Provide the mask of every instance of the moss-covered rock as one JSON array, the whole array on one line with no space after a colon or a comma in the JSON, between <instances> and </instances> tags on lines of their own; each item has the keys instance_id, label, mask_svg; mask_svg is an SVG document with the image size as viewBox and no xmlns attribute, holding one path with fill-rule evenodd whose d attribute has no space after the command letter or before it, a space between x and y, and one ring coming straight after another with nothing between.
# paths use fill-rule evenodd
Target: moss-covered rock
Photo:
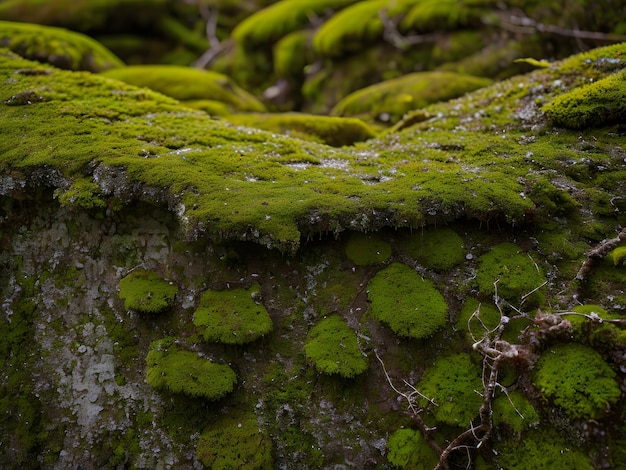
<instances>
[{"instance_id":1,"label":"moss-covered rock","mask_svg":"<svg viewBox=\"0 0 626 470\"><path fill-rule=\"evenodd\" d=\"M228 289L220 291L208 290L202 296L198 307L194 314L193 322L206 341L221 342L227 344L244 344L255 340L271 332L273 328L273 324L265 307L254 299L259 297L259 285L255 284L249 289Z\"/></svg>"},{"instance_id":2,"label":"moss-covered rock","mask_svg":"<svg viewBox=\"0 0 626 470\"><path fill-rule=\"evenodd\" d=\"M111 52L96 41L84 35L59 28L23 23L0 21L0 47L5 47L25 58L51 64L60 68L74 70L86 70L94 72L98 72L113 68L123 67L124 63Z\"/></svg>"},{"instance_id":3,"label":"moss-covered rock","mask_svg":"<svg viewBox=\"0 0 626 470\"><path fill-rule=\"evenodd\" d=\"M431 447L426 443L424 438L420 431L407 428L394 431L389 437L387 444L388 453L387 457L390 463L396 468L422 470L429 470L436 467L440 458Z\"/></svg>"},{"instance_id":4,"label":"moss-covered rock","mask_svg":"<svg viewBox=\"0 0 626 470\"><path fill-rule=\"evenodd\" d=\"M232 392L237 381L235 373L228 365L215 363L193 352L179 349L172 338L152 342L146 358L147 369L146 380L151 386L159 390L177 394L181 394L213 400L217 400Z\"/></svg>"},{"instance_id":5,"label":"moss-covered rock","mask_svg":"<svg viewBox=\"0 0 626 470\"><path fill-rule=\"evenodd\" d=\"M115 69L106 72L102 75L136 86L149 88L181 101L210 100L224 103L234 110L262 112L266 109L261 102L235 84L226 76L216 72L171 65L137 65Z\"/></svg>"},{"instance_id":6,"label":"moss-covered rock","mask_svg":"<svg viewBox=\"0 0 626 470\"><path fill-rule=\"evenodd\" d=\"M417 233L402 243L402 246L406 253L422 263L426 267L438 271L445 271L459 264L465 260L466 252L463 240L454 230L447 228L428 228Z\"/></svg>"},{"instance_id":7,"label":"moss-covered rock","mask_svg":"<svg viewBox=\"0 0 626 470\"><path fill-rule=\"evenodd\" d=\"M138 269L131 272L120 281L119 286L119 292L120 298L124 300L124 305L126 309L136 311L142 313L158 313L168 309L173 305L178 288L178 286L164 280L155 272Z\"/></svg>"},{"instance_id":8,"label":"moss-covered rock","mask_svg":"<svg viewBox=\"0 0 626 470\"><path fill-rule=\"evenodd\" d=\"M557 345L545 351L538 362L534 371L534 382L541 393L549 402L560 407L572 418L583 418L598 419L605 415L610 406L618 400L621 394L620 388L615 378L616 374L602 358L599 353L590 347L574 343Z\"/></svg>"},{"instance_id":9,"label":"moss-covered rock","mask_svg":"<svg viewBox=\"0 0 626 470\"><path fill-rule=\"evenodd\" d=\"M489 85L492 80L447 72L421 72L403 76L385 81L357 91L349 95L337 103L330 113L334 115L343 116L365 116L372 120L379 119L384 115L383 120L396 122L409 111L425 107L429 104L458 97L466 93Z\"/></svg>"},{"instance_id":10,"label":"moss-covered rock","mask_svg":"<svg viewBox=\"0 0 626 470\"><path fill-rule=\"evenodd\" d=\"M320 373L333 375L335 374L345 378L351 378L366 371L369 363L358 346L356 334L339 315L333 314L321 320L311 328L307 336L304 351L307 358Z\"/></svg>"},{"instance_id":11,"label":"moss-covered rock","mask_svg":"<svg viewBox=\"0 0 626 470\"><path fill-rule=\"evenodd\" d=\"M444 298L434 285L432 281L422 278L416 271L401 263L394 263L379 272L368 283L368 297L371 302L372 315L380 321L388 325L399 336L408 338L423 339L431 335L446 324L448 308Z\"/></svg>"},{"instance_id":12,"label":"moss-covered rock","mask_svg":"<svg viewBox=\"0 0 626 470\"><path fill-rule=\"evenodd\" d=\"M352 232L345 245L346 254L355 264L360 266L381 264L390 258L392 251L391 245L385 241L382 237L376 234L369 234L358 232Z\"/></svg>"}]
</instances>

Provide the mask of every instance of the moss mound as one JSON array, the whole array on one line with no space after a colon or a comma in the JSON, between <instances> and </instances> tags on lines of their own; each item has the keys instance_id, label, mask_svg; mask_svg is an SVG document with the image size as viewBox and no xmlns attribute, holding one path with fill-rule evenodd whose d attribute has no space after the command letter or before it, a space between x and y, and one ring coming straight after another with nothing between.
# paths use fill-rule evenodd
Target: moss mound
<instances>
[{"instance_id":1,"label":"moss mound","mask_svg":"<svg viewBox=\"0 0 626 470\"><path fill-rule=\"evenodd\" d=\"M358 232L353 232L349 237L345 246L346 254L355 264L360 266L381 264L391 257L392 251L391 245L385 241L377 234L366 234Z\"/></svg>"},{"instance_id":2,"label":"moss mound","mask_svg":"<svg viewBox=\"0 0 626 470\"><path fill-rule=\"evenodd\" d=\"M436 467L439 458L435 452L425 441L420 431L411 429L399 429L390 434L387 444L388 453L387 457L389 462L396 468L420 470L430 470Z\"/></svg>"},{"instance_id":3,"label":"moss mound","mask_svg":"<svg viewBox=\"0 0 626 470\"><path fill-rule=\"evenodd\" d=\"M259 294L259 287L256 283L249 289L236 289L219 291L209 290L202 295L198 309L195 311L193 321L200 333L206 341L219 342L227 344L244 344L255 340L271 332L273 328L273 324L265 307L254 300Z\"/></svg>"},{"instance_id":4,"label":"moss mound","mask_svg":"<svg viewBox=\"0 0 626 470\"><path fill-rule=\"evenodd\" d=\"M349 95L337 103L330 113L339 116L365 116L373 120L385 116L383 120L395 122L410 111L422 108L429 104L458 97L466 93L490 85L492 80L447 72L423 72L405 75L385 81L357 91Z\"/></svg>"},{"instance_id":5,"label":"moss mound","mask_svg":"<svg viewBox=\"0 0 626 470\"><path fill-rule=\"evenodd\" d=\"M336 147L346 146L372 138L376 135L370 127L359 119L289 113L285 114L249 114L231 115L225 119L233 123L288 135L306 140L319 142Z\"/></svg>"},{"instance_id":6,"label":"moss mound","mask_svg":"<svg viewBox=\"0 0 626 470\"><path fill-rule=\"evenodd\" d=\"M492 411L493 409L493 424L496 426L505 426L511 429L515 432L519 433L528 428L535 426L539 423L540 419L539 415L528 399L521 393L517 391L508 392L508 397L503 394L499 395L493 402Z\"/></svg>"},{"instance_id":7,"label":"moss mound","mask_svg":"<svg viewBox=\"0 0 626 470\"><path fill-rule=\"evenodd\" d=\"M124 300L124 305L127 310L134 310L141 313L158 313L168 309L173 305L176 294L178 291L178 286L171 284L160 277L156 272L143 270L139 269L132 272L119 281L119 292L120 298Z\"/></svg>"},{"instance_id":8,"label":"moss mound","mask_svg":"<svg viewBox=\"0 0 626 470\"><path fill-rule=\"evenodd\" d=\"M615 378L616 374L602 358L599 353L590 347L574 343L554 346L543 353L534 370L534 382L544 397L551 403L561 407L571 418L586 418L597 419L604 416L609 407L619 399L621 392L618 384Z\"/></svg>"},{"instance_id":9,"label":"moss mound","mask_svg":"<svg viewBox=\"0 0 626 470\"><path fill-rule=\"evenodd\" d=\"M307 336L304 351L307 358L319 372L327 374L336 374L345 378L351 378L366 371L368 366L368 362L361 352L357 342L356 334L339 315L331 315L321 320L311 328Z\"/></svg>"},{"instance_id":10,"label":"moss mound","mask_svg":"<svg viewBox=\"0 0 626 470\"><path fill-rule=\"evenodd\" d=\"M196 353L178 349L173 339L164 339L152 342L146 358L147 368L146 379L149 384L156 389L173 393L205 398L209 400L217 400L232 392L237 381L234 371L227 365L218 364L201 357Z\"/></svg>"},{"instance_id":11,"label":"moss mound","mask_svg":"<svg viewBox=\"0 0 626 470\"><path fill-rule=\"evenodd\" d=\"M368 297L371 302L371 310L374 317L387 325L399 336L409 338L422 339L430 336L446 324L448 307L442 295L435 287L432 281L422 278L416 271L401 263L394 263L379 272L368 283Z\"/></svg>"},{"instance_id":12,"label":"moss mound","mask_svg":"<svg viewBox=\"0 0 626 470\"><path fill-rule=\"evenodd\" d=\"M82 34L59 28L23 23L0 21L0 47L5 47L25 58L47 63L63 69L76 70L87 70L93 72L100 72L108 69L121 67L125 64L111 52L95 40Z\"/></svg>"},{"instance_id":13,"label":"moss mound","mask_svg":"<svg viewBox=\"0 0 626 470\"><path fill-rule=\"evenodd\" d=\"M466 252L462 238L454 231L448 228L430 228L421 231L401 244L406 253L422 263L425 267L439 271L444 271L450 269L464 261Z\"/></svg>"},{"instance_id":14,"label":"moss mound","mask_svg":"<svg viewBox=\"0 0 626 470\"><path fill-rule=\"evenodd\" d=\"M438 422L465 427L477 416L483 399L475 390L482 390L482 372L481 367L474 363L468 354L462 353L439 358L431 367L427 368L422 378L416 386L421 393L435 402L436 406L429 403L424 399L421 406L429 406L429 410Z\"/></svg>"},{"instance_id":15,"label":"moss mound","mask_svg":"<svg viewBox=\"0 0 626 470\"><path fill-rule=\"evenodd\" d=\"M226 76L216 72L172 65L136 65L116 69L104 72L103 75L135 86L149 88L181 101L206 100L211 100L225 103L234 110L262 112L266 109L261 102L235 84Z\"/></svg>"},{"instance_id":16,"label":"moss mound","mask_svg":"<svg viewBox=\"0 0 626 470\"><path fill-rule=\"evenodd\" d=\"M490 331L498 326L501 320L501 314L493 304L479 302L476 298L466 298L458 318L456 326L457 330L466 333L468 340L472 341L472 336L478 340L481 339L486 331ZM475 315L473 314L479 312Z\"/></svg>"}]
</instances>

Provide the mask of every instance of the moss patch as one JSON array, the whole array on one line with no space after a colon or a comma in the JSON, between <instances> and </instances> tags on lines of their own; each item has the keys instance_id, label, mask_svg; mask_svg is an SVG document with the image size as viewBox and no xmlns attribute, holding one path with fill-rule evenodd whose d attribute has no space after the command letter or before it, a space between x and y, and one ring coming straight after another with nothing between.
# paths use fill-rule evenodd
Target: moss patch
<instances>
[{"instance_id":1,"label":"moss patch","mask_svg":"<svg viewBox=\"0 0 626 470\"><path fill-rule=\"evenodd\" d=\"M425 267L439 271L445 271L459 264L465 260L466 252L462 238L454 231L448 228L430 228L421 231L404 242L402 244L403 249L411 256L422 263Z\"/></svg>"},{"instance_id":2,"label":"moss patch","mask_svg":"<svg viewBox=\"0 0 626 470\"><path fill-rule=\"evenodd\" d=\"M398 336L419 339L428 337L446 324L448 307L442 295L435 287L432 281L422 278L416 271L401 263L394 263L388 267L378 272L370 281L368 287L368 297L371 302L372 315L380 321L388 325Z\"/></svg>"},{"instance_id":3,"label":"moss patch","mask_svg":"<svg viewBox=\"0 0 626 470\"><path fill-rule=\"evenodd\" d=\"M336 374L345 378L350 378L365 372L368 366L368 362L361 352L357 342L356 334L339 315L332 315L323 319L313 326L307 336L304 351L307 358L319 372L327 374Z\"/></svg>"},{"instance_id":4,"label":"moss patch","mask_svg":"<svg viewBox=\"0 0 626 470\"><path fill-rule=\"evenodd\" d=\"M390 258L392 252L391 245L383 240L378 234L366 234L358 232L353 232L349 237L345 246L346 254L356 265L360 266L381 264Z\"/></svg>"},{"instance_id":5,"label":"moss patch","mask_svg":"<svg viewBox=\"0 0 626 470\"><path fill-rule=\"evenodd\" d=\"M508 392L508 397L503 394L499 395L493 402L493 424L496 426L506 426L518 433L530 427L536 426L539 422L540 418L538 413L530 402L524 395L517 391Z\"/></svg>"},{"instance_id":6,"label":"moss patch","mask_svg":"<svg viewBox=\"0 0 626 470\"><path fill-rule=\"evenodd\" d=\"M178 289L176 285L171 284L163 279L156 272L139 269L130 273L119 282L120 298L124 300L124 307L129 310L134 310L141 313L158 313L168 309L172 306Z\"/></svg>"},{"instance_id":7,"label":"moss patch","mask_svg":"<svg viewBox=\"0 0 626 470\"><path fill-rule=\"evenodd\" d=\"M586 418L597 419L604 416L610 405L616 402L621 394L618 384L615 379L615 373L603 359L598 352L587 346L573 343L554 346L543 353L534 370L534 382L544 397L552 403L564 409L567 414L573 418Z\"/></svg>"},{"instance_id":8,"label":"moss patch","mask_svg":"<svg viewBox=\"0 0 626 470\"><path fill-rule=\"evenodd\" d=\"M395 467L404 469L429 470L436 467L439 459L435 452L425 441L420 431L411 429L399 429L390 434L387 444L388 453L387 457L390 463Z\"/></svg>"}]
</instances>

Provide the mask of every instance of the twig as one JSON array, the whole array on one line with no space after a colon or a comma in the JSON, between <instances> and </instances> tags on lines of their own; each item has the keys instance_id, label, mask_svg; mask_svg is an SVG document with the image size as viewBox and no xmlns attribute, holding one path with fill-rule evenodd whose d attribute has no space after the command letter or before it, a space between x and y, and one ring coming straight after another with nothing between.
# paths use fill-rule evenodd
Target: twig
<instances>
[{"instance_id":1,"label":"twig","mask_svg":"<svg viewBox=\"0 0 626 470\"><path fill-rule=\"evenodd\" d=\"M626 240L626 228L623 228L617 237L604 241L596 247L588 252L585 260L582 264L575 278L579 282L584 282L595 265L605 257L606 257L609 252Z\"/></svg>"}]
</instances>

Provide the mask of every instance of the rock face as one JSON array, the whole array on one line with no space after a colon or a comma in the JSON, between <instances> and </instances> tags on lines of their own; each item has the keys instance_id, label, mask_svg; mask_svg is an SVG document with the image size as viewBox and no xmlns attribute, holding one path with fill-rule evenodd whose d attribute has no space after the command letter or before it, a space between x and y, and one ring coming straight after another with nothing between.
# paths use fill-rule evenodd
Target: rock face
<instances>
[{"instance_id":1,"label":"rock face","mask_svg":"<svg viewBox=\"0 0 626 470\"><path fill-rule=\"evenodd\" d=\"M406 115L396 126L363 143L337 148L218 121L156 92L84 72L69 72L25 60L4 49L0 54L0 288L1 295L0 462L19 468L196 468L216 466L262 468L357 468L431 465L432 457L413 458L427 446L438 455L457 437L476 450L472 460L492 469L529 458L519 453L537 449L528 465L535 468L563 457L585 468L615 466L623 461L625 348L626 276L622 260L626 220L623 78L625 44L594 50L476 91L451 102L434 104ZM543 357L554 349L576 365L590 349L607 388L576 383L576 413L536 368L559 370L559 365ZM399 288L395 300L388 289L400 275L418 287L413 311ZM417 334L403 334L395 320L422 327L424 318L433 322ZM505 390L512 392L526 419L507 406ZM450 450L450 459L465 466L467 453ZM490 400L498 403L496 424L491 424ZM398 273L381 287L375 280L391 272ZM211 320L193 322L200 306ZM483 365L498 384L482 382ZM121 280L149 281L138 290ZM422 387L432 396L417 398L412 392ZM218 321L219 334L205 331ZM468 432L468 419L481 424Z\"/></svg>"}]
</instances>

